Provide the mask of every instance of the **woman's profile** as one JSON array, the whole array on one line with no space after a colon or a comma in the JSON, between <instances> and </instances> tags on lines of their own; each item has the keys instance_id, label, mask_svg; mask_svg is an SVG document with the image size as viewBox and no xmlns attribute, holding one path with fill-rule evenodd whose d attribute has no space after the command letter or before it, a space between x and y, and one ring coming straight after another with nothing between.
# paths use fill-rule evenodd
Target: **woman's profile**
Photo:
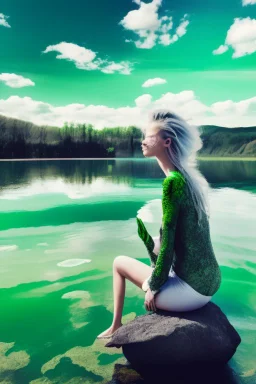
<instances>
[{"instance_id":1,"label":"woman's profile","mask_svg":"<svg viewBox=\"0 0 256 384\"><path fill-rule=\"evenodd\" d=\"M145 157L156 157L159 165L166 176L162 184L162 223L159 237L152 237L148 232L142 220L137 216L138 234L145 245L151 262L149 266L142 262L131 257L122 255L115 257L113 264L113 279L114 311L112 324L109 328L100 334L97 338L110 338L115 331L122 325L122 313L125 295L125 278L131 281L145 292L145 309L155 311L159 309L174 311L189 311L197 309L207 304L220 287L221 283L221 271L215 256L210 236L208 198L208 183L196 168L196 153L203 145L197 128L187 123L182 117L168 110L161 110L151 112L148 124L143 131L145 136L142 142L142 149Z\"/></svg>"}]
</instances>

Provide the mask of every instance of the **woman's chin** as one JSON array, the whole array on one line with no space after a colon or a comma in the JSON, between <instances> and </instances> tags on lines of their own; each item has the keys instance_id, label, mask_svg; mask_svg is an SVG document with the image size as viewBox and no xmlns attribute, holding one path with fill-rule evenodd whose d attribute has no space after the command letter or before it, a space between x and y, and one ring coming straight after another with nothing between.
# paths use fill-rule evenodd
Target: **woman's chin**
<instances>
[{"instance_id":1,"label":"woman's chin","mask_svg":"<svg viewBox=\"0 0 256 384\"><path fill-rule=\"evenodd\" d=\"M150 152L144 151L143 153L144 157L152 157L152 154L148 153Z\"/></svg>"}]
</instances>

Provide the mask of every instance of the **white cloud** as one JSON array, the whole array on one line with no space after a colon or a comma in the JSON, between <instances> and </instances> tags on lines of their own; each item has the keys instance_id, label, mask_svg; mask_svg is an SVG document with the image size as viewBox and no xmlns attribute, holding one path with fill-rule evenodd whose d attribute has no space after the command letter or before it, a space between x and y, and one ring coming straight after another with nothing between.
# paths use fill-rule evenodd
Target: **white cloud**
<instances>
[{"instance_id":1,"label":"white cloud","mask_svg":"<svg viewBox=\"0 0 256 384\"><path fill-rule=\"evenodd\" d=\"M225 52L229 48L227 47L232 47L234 51L232 58L238 58L246 55L253 54L256 50L256 19L252 19L249 17L241 19L239 18L235 18L233 23L229 29L226 36L225 45L222 45L217 49L213 51L213 54L221 54Z\"/></svg>"},{"instance_id":2,"label":"white cloud","mask_svg":"<svg viewBox=\"0 0 256 384\"><path fill-rule=\"evenodd\" d=\"M151 104L152 96L149 94L144 94L135 99L135 103L138 108L144 108L150 105Z\"/></svg>"},{"instance_id":3,"label":"white cloud","mask_svg":"<svg viewBox=\"0 0 256 384\"><path fill-rule=\"evenodd\" d=\"M51 45L46 48L42 53L47 53L52 51L56 51L60 53L55 57L58 59L63 59L68 60L74 62L78 69L87 70L99 70L105 73L110 74L117 72L121 74L130 75L132 68L132 63L127 61L121 61L120 63L116 63L112 61L104 60L96 57L96 53L91 50L72 43L62 42L55 45Z\"/></svg>"},{"instance_id":4,"label":"white cloud","mask_svg":"<svg viewBox=\"0 0 256 384\"><path fill-rule=\"evenodd\" d=\"M186 34L187 30L186 32L186 27L188 26L189 22L188 20L184 20L177 28L176 31L177 36L180 37L181 37Z\"/></svg>"},{"instance_id":5,"label":"white cloud","mask_svg":"<svg viewBox=\"0 0 256 384\"><path fill-rule=\"evenodd\" d=\"M139 36L139 40L127 39L124 42L133 42L137 48L150 49L157 44L161 44L167 46L177 41L181 37L186 34L187 30L186 29L189 23L186 19L188 15L184 15L174 33L171 34L170 31L174 25L172 16L168 16L166 15L159 18L158 12L159 8L162 4L162 0L154 0L150 3L144 3L143 1L133 0L140 8L137 10L130 11L119 23L121 25L127 30L134 32Z\"/></svg>"},{"instance_id":6,"label":"white cloud","mask_svg":"<svg viewBox=\"0 0 256 384\"><path fill-rule=\"evenodd\" d=\"M242 5L244 6L256 4L256 0L242 0Z\"/></svg>"},{"instance_id":7,"label":"white cloud","mask_svg":"<svg viewBox=\"0 0 256 384\"><path fill-rule=\"evenodd\" d=\"M20 75L17 75L13 73L4 73L0 74L0 81L4 82L7 86L14 88L19 88L29 86L34 86L35 84L34 82L29 79L24 77Z\"/></svg>"},{"instance_id":8,"label":"white cloud","mask_svg":"<svg viewBox=\"0 0 256 384\"><path fill-rule=\"evenodd\" d=\"M10 28L11 27L9 23L7 22L7 18L9 18L9 16L7 16L2 13L0 13L0 25L2 25L2 26Z\"/></svg>"},{"instance_id":9,"label":"white cloud","mask_svg":"<svg viewBox=\"0 0 256 384\"><path fill-rule=\"evenodd\" d=\"M165 79L161 78L157 77L159 78L155 78L149 79L143 83L142 87L153 87L151 86L167 83L167 82Z\"/></svg>"},{"instance_id":10,"label":"white cloud","mask_svg":"<svg viewBox=\"0 0 256 384\"><path fill-rule=\"evenodd\" d=\"M215 50L213 52L214 55L218 55L222 54L228 50L228 46L224 45L220 45L219 48L218 48Z\"/></svg>"},{"instance_id":11,"label":"white cloud","mask_svg":"<svg viewBox=\"0 0 256 384\"><path fill-rule=\"evenodd\" d=\"M57 107L45 102L34 100L29 97L12 96L5 100L0 98L0 114L33 122L34 124L61 126L67 121L78 123L91 123L96 129L100 129L104 127L110 127L134 125L140 127L144 127L148 120L148 113L154 109L165 108L172 110L189 120L189 123L199 125L207 124L218 125L226 127L249 126L255 126L256 97L254 97L236 102L231 100L218 101L209 106L200 101L192 90L185 90L177 94L170 92L165 93L159 98L154 100L151 94L142 94L134 100L134 105L116 108L101 105L70 104Z\"/></svg>"},{"instance_id":12,"label":"white cloud","mask_svg":"<svg viewBox=\"0 0 256 384\"><path fill-rule=\"evenodd\" d=\"M216 116L227 116L227 117L231 114L235 114L238 118L247 114L251 114L255 116L256 108L256 97L255 97L248 99L237 102L233 102L232 100L228 100L221 102L217 102L212 104L212 110ZM255 126L255 117L253 125Z\"/></svg>"},{"instance_id":13,"label":"white cloud","mask_svg":"<svg viewBox=\"0 0 256 384\"><path fill-rule=\"evenodd\" d=\"M111 62L103 68L101 70L103 73L112 74L116 72L122 73L123 74L127 74L127 75L131 73L130 63L128 62L123 61L119 63L117 63Z\"/></svg>"}]
</instances>

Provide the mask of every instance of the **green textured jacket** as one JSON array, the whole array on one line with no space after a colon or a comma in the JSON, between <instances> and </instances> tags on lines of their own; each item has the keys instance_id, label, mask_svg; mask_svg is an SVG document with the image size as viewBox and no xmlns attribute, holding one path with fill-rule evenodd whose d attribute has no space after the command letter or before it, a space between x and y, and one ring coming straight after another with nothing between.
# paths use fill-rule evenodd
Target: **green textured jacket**
<instances>
[{"instance_id":1,"label":"green textured jacket","mask_svg":"<svg viewBox=\"0 0 256 384\"><path fill-rule=\"evenodd\" d=\"M161 290L161 286L167 281L171 266L175 273L195 290L200 293L207 296L212 296L219 289L221 282L221 271L215 256L210 236L209 222L206 213L202 212L202 217L200 227L198 223L197 214L191 194L184 177L180 172L175 170L170 172L163 182L162 208L163 212L162 225L160 229L160 239L161 247L157 256L152 252L149 253L153 270L152 274L148 280L148 285L154 295Z\"/></svg>"}]
</instances>

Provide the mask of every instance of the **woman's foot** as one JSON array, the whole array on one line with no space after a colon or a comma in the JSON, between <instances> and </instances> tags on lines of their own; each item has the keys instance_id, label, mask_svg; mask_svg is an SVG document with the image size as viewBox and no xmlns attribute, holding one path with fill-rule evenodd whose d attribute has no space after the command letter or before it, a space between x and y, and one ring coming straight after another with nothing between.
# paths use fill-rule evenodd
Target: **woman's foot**
<instances>
[{"instance_id":1,"label":"woman's foot","mask_svg":"<svg viewBox=\"0 0 256 384\"><path fill-rule=\"evenodd\" d=\"M96 337L99 339L102 338L110 338L116 330L122 326L123 325L122 322L119 326L115 326L111 325L108 329L104 331Z\"/></svg>"}]
</instances>

